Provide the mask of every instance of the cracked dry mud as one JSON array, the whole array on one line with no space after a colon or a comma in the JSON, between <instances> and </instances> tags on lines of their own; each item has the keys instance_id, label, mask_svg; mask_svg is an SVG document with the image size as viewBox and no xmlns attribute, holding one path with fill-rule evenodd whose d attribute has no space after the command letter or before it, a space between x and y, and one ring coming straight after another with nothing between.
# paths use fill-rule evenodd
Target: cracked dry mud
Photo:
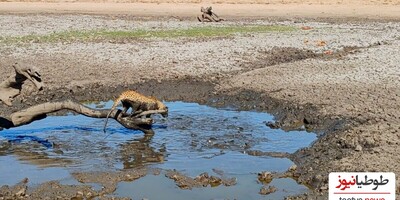
<instances>
[{"instance_id":1,"label":"cracked dry mud","mask_svg":"<svg viewBox=\"0 0 400 200\"><path fill-rule=\"evenodd\" d=\"M250 33L221 38L159 39L134 40L115 43L108 41L56 43L0 44L0 81L11 74L11 66L15 61L28 62L40 68L47 88L38 92L32 87L24 88L22 96L16 98L12 108L0 104L0 116L7 116L13 112L37 103L74 98L78 100L108 100L127 88L136 89L146 94L156 96L164 100L178 100L196 102L222 107L231 106L239 109L268 111L275 116L279 127L288 130L304 126L308 129L319 133L319 138L312 146L288 155L297 165L298 181L312 187L314 193L299 197L305 199L326 194L328 172L333 171L391 171L396 173L399 185L400 169L399 143L400 139L400 59L400 22L350 21L346 23L328 23L305 20L297 21L252 20L225 22L231 24L277 24L298 27L294 32L279 32ZM30 34L45 34L61 30L74 30L102 28L127 30L137 27L144 29L205 26L191 21L179 21L174 18L145 20L104 15L0 15L0 28L0 36L20 36ZM85 186L67 186L54 182L49 182L30 191L31 198L42 196L80 198L112 193L116 185L109 185L99 192ZM109 174L76 173L77 179L83 182L104 182L99 177L113 179L113 184L126 179L134 179L144 175L139 171ZM1 186L0 195L7 197L24 196L24 182L12 187ZM302 26L311 26L312 30L301 30ZM325 45L318 45L318 41L325 41ZM52 188L53 192L49 193L48 188ZM330 50L332 55L326 54Z\"/></svg>"}]
</instances>

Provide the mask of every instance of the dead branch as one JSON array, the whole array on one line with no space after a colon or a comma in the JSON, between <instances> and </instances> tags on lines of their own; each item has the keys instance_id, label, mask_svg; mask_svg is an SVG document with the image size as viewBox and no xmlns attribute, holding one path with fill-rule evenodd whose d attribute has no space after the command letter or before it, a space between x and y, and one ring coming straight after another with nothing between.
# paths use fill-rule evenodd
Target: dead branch
<instances>
[{"instance_id":1,"label":"dead branch","mask_svg":"<svg viewBox=\"0 0 400 200\"><path fill-rule=\"evenodd\" d=\"M136 115L135 116L135 117L139 117L144 116L155 114L163 114L167 112L166 110L148 110L150 111L145 111L140 113Z\"/></svg>"},{"instance_id":2,"label":"dead branch","mask_svg":"<svg viewBox=\"0 0 400 200\"><path fill-rule=\"evenodd\" d=\"M47 114L55 112L66 109L89 117L96 118L106 118L109 111L108 109L93 109L76 102L69 100L65 100L67 101L45 103L34 106L28 108L14 113L10 115L10 119L6 119L4 118L0 119L0 127L6 128L10 128L19 126L30 123L34 121L39 120L45 118ZM167 112L163 110L152 110L141 113L135 116L128 116L127 114L123 114L120 110L114 110L110 115L110 117L116 119L120 124L129 129L133 129L140 130L147 134L152 134L151 126L154 121L150 118L139 118L142 116L153 114L159 114Z\"/></svg>"},{"instance_id":3,"label":"dead branch","mask_svg":"<svg viewBox=\"0 0 400 200\"><path fill-rule=\"evenodd\" d=\"M201 7L201 9L202 15L197 17L197 19L201 22L219 22L225 20L221 18L216 14L216 13L212 11L212 7L211 6L209 7L205 7L207 8Z\"/></svg>"},{"instance_id":4,"label":"dead branch","mask_svg":"<svg viewBox=\"0 0 400 200\"><path fill-rule=\"evenodd\" d=\"M41 79L41 75L37 69L33 66L30 66L26 64L21 65L17 63L15 63L12 67L14 68L15 72L15 74L11 75L5 80L1 83L0 84L0 101L9 106L12 106L12 99L20 94L22 87L26 80L30 80L39 90L43 90L43 83Z\"/></svg>"}]
</instances>

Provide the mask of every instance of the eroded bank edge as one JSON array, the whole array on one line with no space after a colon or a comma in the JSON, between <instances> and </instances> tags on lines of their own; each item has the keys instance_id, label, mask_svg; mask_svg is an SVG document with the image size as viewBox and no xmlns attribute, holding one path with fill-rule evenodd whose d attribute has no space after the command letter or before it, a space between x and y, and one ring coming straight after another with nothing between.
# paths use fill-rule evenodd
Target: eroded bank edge
<instances>
[{"instance_id":1,"label":"eroded bank edge","mask_svg":"<svg viewBox=\"0 0 400 200\"><path fill-rule=\"evenodd\" d=\"M127 88L137 90L147 95L154 95L161 99L168 101L178 101L195 102L216 107L230 107L240 110L248 110L265 111L273 115L276 121L268 125L288 131L293 130L303 127L308 131L316 132L320 138L307 148L301 149L288 156L297 166L298 182L304 184L311 186L315 191L321 191L321 187L328 180L319 174L329 173L328 172L318 168L311 172L307 169L311 163L329 162L329 157L322 157L319 152L314 149L317 143L329 143L328 137L332 135L362 123L355 119L351 119L340 116L328 116L319 113L319 109L317 105L307 104L303 104L270 97L267 92L258 92L239 88L216 92L215 88L216 83L208 82L191 77L187 77L179 80L166 80L162 81L150 80L140 83L114 86L104 85L100 83L94 83L82 86L77 86L73 88L59 88L51 90L38 92L37 94L25 98L19 97L14 101L14 107L10 108L6 107L0 107L0 111L5 115L32 105L40 103L70 99L74 99L78 101L106 101L114 98ZM343 157L346 152L338 151L334 153L336 157ZM331 145L325 147L333 146L335 141L331 140Z\"/></svg>"}]
</instances>

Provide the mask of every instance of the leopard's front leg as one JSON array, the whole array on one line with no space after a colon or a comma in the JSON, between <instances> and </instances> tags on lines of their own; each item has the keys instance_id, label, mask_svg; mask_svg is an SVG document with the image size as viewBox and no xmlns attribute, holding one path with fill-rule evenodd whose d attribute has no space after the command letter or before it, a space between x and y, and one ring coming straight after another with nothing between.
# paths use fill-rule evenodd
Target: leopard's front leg
<instances>
[{"instance_id":1,"label":"leopard's front leg","mask_svg":"<svg viewBox=\"0 0 400 200\"><path fill-rule=\"evenodd\" d=\"M122 114L126 114L128 110L131 106L132 105L128 102L122 102L123 110L122 109Z\"/></svg>"},{"instance_id":2,"label":"leopard's front leg","mask_svg":"<svg viewBox=\"0 0 400 200\"><path fill-rule=\"evenodd\" d=\"M142 112L143 112L141 108L141 103L136 102L132 104L132 109L131 114L130 116L132 117Z\"/></svg>"}]
</instances>

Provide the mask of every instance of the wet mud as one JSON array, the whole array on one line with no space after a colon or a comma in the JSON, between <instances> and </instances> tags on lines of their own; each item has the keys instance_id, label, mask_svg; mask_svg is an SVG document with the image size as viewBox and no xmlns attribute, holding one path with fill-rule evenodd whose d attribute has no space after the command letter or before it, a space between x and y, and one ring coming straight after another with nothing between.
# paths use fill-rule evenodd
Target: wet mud
<instances>
[{"instance_id":1,"label":"wet mud","mask_svg":"<svg viewBox=\"0 0 400 200\"><path fill-rule=\"evenodd\" d=\"M115 97L126 88L132 88L149 95L156 95L160 98L169 101L179 100L189 102L195 102L221 108L230 108L238 110L251 110L268 112L274 115L274 121L265 121L264 126L282 129L286 131L303 130L316 133L320 136L325 135L320 141L327 141L334 136L334 131L342 131L364 122L358 120L337 116L316 115L318 107L310 104L299 105L286 101L272 98L265 94L255 91L240 89L232 91L220 91L215 90L216 83L189 78L180 80L162 81L151 80L138 84L110 87L99 84L90 84L86 86L71 88L59 88L55 90L40 91L37 96L21 99L17 98L12 108L2 107L2 113L10 113L39 103L72 99L80 101L103 101ZM33 198L49 197L74 198L89 198L100 197L105 198L116 190L118 182L125 181L131 181L146 175L142 170L133 170L129 172L106 172L74 173L73 175L80 183L97 183L103 186L103 190L96 190L88 186L64 185L57 182L51 182L45 183L26 192L27 184L21 183L11 187L3 186L1 193L5 199L10 198L22 197L27 194ZM251 156L262 156L291 159L299 167L290 173L280 177L292 177L299 183L309 185L317 189L325 180L311 175L301 176L310 164L306 158L319 151L326 151L325 145L330 143L320 143L311 150L304 149L291 153L254 150L248 149L247 145L251 146L252 139L258 142L263 138L255 138L247 139L228 134L219 138L209 136L208 141L214 141L211 148L223 149L240 150ZM227 186L235 184L235 177L228 179L201 174L193 178L174 172L168 171L165 175L175 181L178 187L188 189L195 187L221 184ZM138 163L155 163L163 161L163 153L149 149L148 144L142 141L130 144L126 148L122 147L121 155L146 155L145 157L134 157L134 163L124 162L124 169L138 167ZM74 163L67 159L48 159L41 151L41 145L37 146L37 150L32 151L35 147L20 146L11 148L9 143L2 143L0 148L3 155L13 152L19 152L19 157L26 153L30 161L40 166L47 166ZM258 193L263 195L272 193L277 189L272 186L263 186ZM339 147L328 151L340 158L346 154ZM67 144L54 144L55 153L62 153L62 149L57 152L58 145L62 146ZM319 158L317 162L324 162L324 158ZM54 115L64 114L64 111ZM40 141L42 145L47 141ZM310 196L305 196L301 198L310 198ZM137 150L141 152L132 153ZM173 91L180 91L179 94Z\"/></svg>"},{"instance_id":2,"label":"wet mud","mask_svg":"<svg viewBox=\"0 0 400 200\"><path fill-rule=\"evenodd\" d=\"M244 89L221 91L215 89L217 83L213 82L197 80L192 78L187 78L179 80L169 80L160 82L155 80L151 80L141 83L127 86L123 85L110 87L99 84L90 84L85 86L73 88L58 88L54 90L40 91L37 96L21 99L17 97L12 108L2 107L2 113L7 114L38 103L72 99L80 101L102 101L114 98L127 87L135 89L149 95L156 95L163 100L172 101L177 100L189 102L195 102L220 108L230 108L238 110L251 110L268 112L274 116L274 121L265 121L264 125L269 127L282 129L286 131L303 130L317 133L321 138L318 143L311 148L302 149L293 153L277 152L268 152L257 150L247 150L246 145L250 145L246 139L235 138L236 142L232 142L231 134L219 138L211 137L207 140L217 141L212 144L212 148L223 149L237 149L253 156L282 157L291 159L298 167L284 177L294 178L298 183L308 185L313 188L319 188L326 180L319 176L303 172L310 170L310 165L321 163L330 158L319 157L322 152L333 154L337 159L346 156L347 152L339 146L327 150L325 146L331 144L331 140L335 137L335 132L348 129L366 122L358 118L354 119L340 116L318 115L319 107L311 104L299 105L295 103L273 98L264 93ZM25 194L33 198L51 197L62 198L90 198L99 197L103 199L115 192L117 187L117 183L121 181L131 181L146 175L142 170L132 170L132 172L108 172L74 173L75 178L82 183L97 183L103 186L103 190L96 190L86 185L64 185L57 182L48 182L32 188L26 185L26 180L21 183L11 187L3 186L0 193L4 199L11 198L23 198ZM178 173L166 172L165 176L173 179L178 187L188 189L208 185L234 185L236 177L227 180L205 174L192 178ZM35 147L20 146L11 148L9 143L0 144L1 154L5 155L11 152L19 152L19 157L26 153L31 163L35 161L35 165L44 166L66 164L70 164L74 161L66 159L49 159L42 155L41 146L37 146L38 150L32 151ZM146 154L148 147L143 142L133 143L134 147L130 144L121 152L122 156L127 152L126 156L133 155L141 155L131 151L138 151L146 156L141 158L135 157L135 163L125 162L123 168L134 168L140 163L162 162L164 153L155 152L151 149ZM272 186L264 186L260 189L259 194L269 194L277 190ZM306 199L315 197L313 192L304 196L295 197ZM308 161L308 157L318 157L317 160ZM55 153L57 153L57 145L62 146L66 144L55 144ZM59 112L54 115L62 115L66 112ZM375 143L365 144L374 147ZM41 140L42 144L47 142ZM112 197L117 199L121 197ZM58 153L62 153L61 149Z\"/></svg>"},{"instance_id":3,"label":"wet mud","mask_svg":"<svg viewBox=\"0 0 400 200\"><path fill-rule=\"evenodd\" d=\"M229 91L219 93L213 92L216 84L187 79L183 80L162 82L152 81L130 86L149 95L156 94L161 98L169 101L174 100L181 100L189 102L198 102L215 107L241 110L266 111L275 115L273 122L286 131L301 130L314 131L321 134L328 129L336 127L341 123L336 120L327 120L313 116L315 107L297 107L292 104L267 97L254 91ZM136 169L147 163L159 163L165 161L165 154L162 145L157 151L146 142L152 139L146 136L121 145L121 150L118 156L123 157L122 168L127 170L120 172L77 172L72 174L75 179L84 184L91 183L101 184L102 190L97 190L88 186L65 185L58 182L51 182L32 188L30 196L42 194L48 197L75 198L84 198L105 197L113 194L117 189L117 185L122 181L132 181L148 174L147 169ZM266 138L260 137L255 137L251 134L247 135L239 132L244 128L232 126L232 130L239 131L236 135L228 132L224 135L212 135L204 134L191 136L192 140L188 145L198 149L217 149L239 151L251 156L262 157L288 158L295 161L299 153L277 152L273 150L259 150L252 148L256 143L267 142ZM66 155L65 149L73 149L75 144L61 141L48 144L54 147L52 154L43 153L43 144L47 145L48 140L38 139L36 147L28 143L17 145L7 142L1 144L0 147L2 155L17 154L20 159L24 157L32 163L43 167L65 165L74 165L75 161L68 158L50 158L51 154ZM175 171L166 171L165 176L173 180L179 188L188 189L199 187L216 186L220 185L229 186L236 184L236 177L214 176L206 172L190 177ZM105 96L95 91L99 91L97 85L73 90L59 89L55 94L44 94L34 99L25 99L23 104L16 103L14 108L19 106L25 107L30 104L49 101L56 101L78 97L80 101L90 100L94 102L104 100ZM102 91L109 91L109 97L117 96L124 86L113 88L101 87ZM3 193L5 197L15 197L20 195L15 187L6 188ZM275 175L275 178L291 177L299 182L300 171L290 173ZM264 195L272 193L276 190L275 186L264 186L259 189L259 193ZM53 188L59 188L59 192L44 191L49 185ZM191 126L184 121L176 125L182 128ZM185 91L172 96L174 90ZM264 121L261 125L267 127L269 121ZM23 140L31 142L32 138L19 138ZM213 155L208 158L221 155L217 152ZM192 119L202 124L201 119ZM64 111L54 115L65 115ZM62 192L64 189L71 192ZM191 125L193 120L188 121ZM294 163L301 164L299 161Z\"/></svg>"},{"instance_id":4,"label":"wet mud","mask_svg":"<svg viewBox=\"0 0 400 200\"><path fill-rule=\"evenodd\" d=\"M114 197L120 182L130 182L146 177L150 174L157 175L161 173L175 182L176 186L182 189L204 188L221 186L223 191L225 187L236 186L237 180L236 173L248 180L246 173L252 172L256 173L271 164L276 163L271 169L280 170L282 166L290 167L290 162L287 158L297 149L296 145L302 144L302 141L290 141L281 137L293 137L282 132L268 136L261 133L268 130L263 120L272 119L269 115L261 113L245 112L241 113L232 107L220 107L226 109L224 114L212 115L220 111L218 109L191 103L176 102L167 104L171 110L167 125L163 125L163 120L156 123L154 128L156 135L143 135L139 132L133 135L134 139L125 140L131 137L131 133L115 123L110 124L109 131L114 133L104 140L105 136L101 134L97 136L93 135L101 133L100 120L87 120L82 116L74 116L65 112L55 113L67 116L51 117L32 124L32 128L28 126L2 132L2 137L8 139L0 144L0 153L7 159L1 162L25 162L31 165L47 168L59 167L74 170L71 174L73 178L65 183L57 181L45 182L46 179L51 180L60 175L52 174L43 179L33 178L31 182L25 181L24 188L31 188L22 197L33 196L41 194L45 197L76 198ZM207 170L212 166L220 164L222 169L226 163L236 162L244 159L255 164L254 167L242 167L238 162L236 167L226 169L230 173L226 174L222 170L213 167L211 175ZM13 187L6 186L3 193L5 197L16 197L21 194ZM88 106L101 108L108 107L101 103L90 102ZM294 179L294 176L283 175L283 170L280 175L275 176L277 180L288 177ZM281 197L287 192L275 183L281 192L274 194ZM147 168L146 166L160 167L173 170L163 170ZM286 146L275 146L281 140L285 140ZM181 153L190 155L192 161L186 160ZM43 191L46 188L60 188L54 192L49 191ZM311 137L302 146L306 146L316 137ZM15 156L18 160L14 161L9 155ZM80 139L76 138L76 134L84 136ZM71 192L62 193L63 188ZM100 171L93 171L94 165ZM261 157L252 159L245 156ZM28 169L34 173L37 169ZM90 184L100 185L95 188ZM257 179L254 175L255 186ZM44 123L46 127L39 127ZM109 172L109 168L115 169Z\"/></svg>"}]
</instances>

